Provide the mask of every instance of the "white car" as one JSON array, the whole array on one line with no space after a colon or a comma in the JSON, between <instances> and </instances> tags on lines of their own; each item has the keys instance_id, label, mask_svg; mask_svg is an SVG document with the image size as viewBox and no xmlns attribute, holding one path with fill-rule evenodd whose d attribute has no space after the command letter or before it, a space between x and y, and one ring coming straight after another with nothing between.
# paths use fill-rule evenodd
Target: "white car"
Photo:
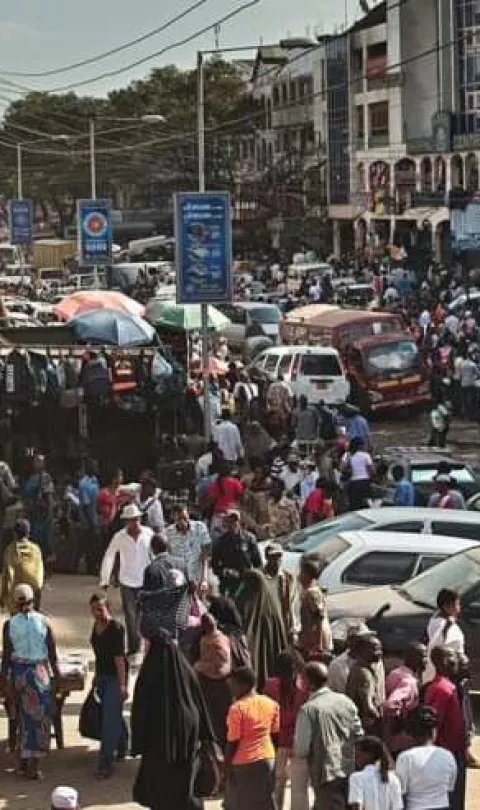
<instances>
[{"instance_id":1,"label":"white car","mask_svg":"<svg viewBox=\"0 0 480 810\"><path fill-rule=\"evenodd\" d=\"M350 385L347 379L338 351L331 347L325 347L305 345L285 345L276 347L268 348L255 357L252 365L274 378L281 376L289 385L294 395L298 397L305 395L309 403L316 403L322 401L329 405L336 405L345 403L350 391Z\"/></svg>"},{"instance_id":2,"label":"white car","mask_svg":"<svg viewBox=\"0 0 480 810\"><path fill-rule=\"evenodd\" d=\"M357 532L341 532L323 543L318 555L323 567L319 580L322 587L330 594L334 594L368 586L399 584L427 570L452 555L476 546L475 542L454 537L373 531L359 531ZM289 570L288 562L284 560L284 569Z\"/></svg>"},{"instance_id":3,"label":"white car","mask_svg":"<svg viewBox=\"0 0 480 810\"><path fill-rule=\"evenodd\" d=\"M376 531L428 535L428 542L431 542L431 535L453 537L480 542L480 520L478 514L474 511L436 509L420 507L378 507L350 512L293 533L284 545L284 567L295 575L298 571L300 558L303 553L322 553L322 547L324 543L344 532Z\"/></svg>"}]
</instances>

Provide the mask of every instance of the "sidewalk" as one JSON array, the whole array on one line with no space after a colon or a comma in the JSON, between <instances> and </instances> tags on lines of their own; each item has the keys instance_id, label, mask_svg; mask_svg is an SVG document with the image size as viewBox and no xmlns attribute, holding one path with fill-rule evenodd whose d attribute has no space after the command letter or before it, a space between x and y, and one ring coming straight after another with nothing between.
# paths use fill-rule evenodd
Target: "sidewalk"
<instances>
[{"instance_id":1,"label":"sidewalk","mask_svg":"<svg viewBox=\"0 0 480 810\"><path fill-rule=\"evenodd\" d=\"M138 763L130 760L118 766L114 777L107 781L96 781L93 776L96 765L96 743L90 744L78 736L78 716L83 696L75 692L66 704L64 711L66 749L58 752L54 745L51 753L43 765L45 780L40 783L32 783L13 774L12 762L5 750L7 724L2 707L0 714L0 810L50 810L50 794L53 788L61 784L74 787L80 791L82 810L100 810L105 807L114 810L138 810L138 806L131 801L132 788ZM92 658L88 643L91 627L88 600L98 584L92 577L55 576L46 589L44 599L44 610L51 618L59 650L63 652L82 651ZM470 810L480 810L480 771L469 771L469 800L467 805ZM116 615L120 615L118 592L112 591L111 598ZM220 810L222 802L207 802L205 810ZM290 805L288 796L284 810L289 810Z\"/></svg>"}]
</instances>

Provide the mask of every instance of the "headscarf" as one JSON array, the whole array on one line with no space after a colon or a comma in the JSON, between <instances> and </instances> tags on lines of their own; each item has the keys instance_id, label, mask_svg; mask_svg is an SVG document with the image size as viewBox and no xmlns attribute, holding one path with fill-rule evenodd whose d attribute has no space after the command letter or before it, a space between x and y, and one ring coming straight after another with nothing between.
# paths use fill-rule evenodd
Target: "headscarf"
<instances>
[{"instance_id":1,"label":"headscarf","mask_svg":"<svg viewBox=\"0 0 480 810\"><path fill-rule=\"evenodd\" d=\"M264 576L260 571L252 569L245 572L243 581L236 598L237 607L242 617L246 635L252 659L253 667L257 677L257 687L262 690L266 680L275 674L277 657L287 646L287 636L279 601L274 599Z\"/></svg>"},{"instance_id":2,"label":"headscarf","mask_svg":"<svg viewBox=\"0 0 480 810\"><path fill-rule=\"evenodd\" d=\"M171 640L158 636L152 640L136 682L131 713L132 754L154 754L163 765L192 763L198 750L198 741L215 739L213 733L201 690L195 673L183 655Z\"/></svg>"},{"instance_id":3,"label":"headscarf","mask_svg":"<svg viewBox=\"0 0 480 810\"><path fill-rule=\"evenodd\" d=\"M214 617L217 622L219 629L227 635L238 633L244 633L243 623L239 612L234 602L230 598L219 596L215 596L210 599L209 613Z\"/></svg>"}]
</instances>

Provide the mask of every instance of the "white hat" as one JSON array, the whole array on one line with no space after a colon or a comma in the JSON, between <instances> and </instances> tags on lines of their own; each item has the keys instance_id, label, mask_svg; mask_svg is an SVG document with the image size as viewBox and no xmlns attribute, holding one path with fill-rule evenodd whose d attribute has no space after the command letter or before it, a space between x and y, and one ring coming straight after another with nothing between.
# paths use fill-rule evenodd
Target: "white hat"
<instances>
[{"instance_id":1,"label":"white hat","mask_svg":"<svg viewBox=\"0 0 480 810\"><path fill-rule=\"evenodd\" d=\"M130 503L125 506L122 511L121 516L121 520L127 520L134 519L142 517L142 513L138 507L135 503Z\"/></svg>"},{"instance_id":2,"label":"white hat","mask_svg":"<svg viewBox=\"0 0 480 810\"><path fill-rule=\"evenodd\" d=\"M79 796L78 791L73 788L65 786L59 786L52 791L51 798L51 805L54 810L77 810Z\"/></svg>"},{"instance_id":3,"label":"white hat","mask_svg":"<svg viewBox=\"0 0 480 810\"><path fill-rule=\"evenodd\" d=\"M15 601L19 601L32 602L34 599L34 592L32 587L28 584L24 583L20 583L15 587L14 592L14 597Z\"/></svg>"}]
</instances>

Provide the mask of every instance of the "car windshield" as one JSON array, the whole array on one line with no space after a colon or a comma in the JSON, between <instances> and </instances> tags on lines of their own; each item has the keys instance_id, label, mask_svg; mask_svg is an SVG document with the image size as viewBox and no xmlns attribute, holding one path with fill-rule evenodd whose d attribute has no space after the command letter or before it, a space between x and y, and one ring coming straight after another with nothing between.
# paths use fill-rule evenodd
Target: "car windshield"
<instances>
[{"instance_id":1,"label":"car windshield","mask_svg":"<svg viewBox=\"0 0 480 810\"><path fill-rule=\"evenodd\" d=\"M321 523L296 532L291 536L286 548L290 551L301 553L309 553L318 550L323 556L323 543L336 537L340 532L361 530L369 526L371 521L354 512Z\"/></svg>"},{"instance_id":2,"label":"car windshield","mask_svg":"<svg viewBox=\"0 0 480 810\"><path fill-rule=\"evenodd\" d=\"M394 341L373 346L365 351L365 361L369 370L374 373L381 374L388 372L401 372L418 370L420 366L420 359L417 344L412 340L403 340L401 341Z\"/></svg>"},{"instance_id":3,"label":"car windshield","mask_svg":"<svg viewBox=\"0 0 480 810\"><path fill-rule=\"evenodd\" d=\"M427 466L416 466L412 465L411 472L411 480L414 485L432 483L434 483L434 479L438 472L437 465ZM476 482L473 472L468 467L465 466L461 467L452 467L451 474L457 484L468 484Z\"/></svg>"},{"instance_id":4,"label":"car windshield","mask_svg":"<svg viewBox=\"0 0 480 810\"><path fill-rule=\"evenodd\" d=\"M438 591L445 588L457 591L461 597L480 581L480 548L474 548L451 557L411 580L400 587L400 592L406 595L411 601L427 605L434 609L436 608Z\"/></svg>"},{"instance_id":5,"label":"car windshield","mask_svg":"<svg viewBox=\"0 0 480 810\"><path fill-rule=\"evenodd\" d=\"M277 324L280 319L280 310L275 306L264 306L260 307L255 307L249 310L249 314L252 322L262 324Z\"/></svg>"},{"instance_id":6,"label":"car windshield","mask_svg":"<svg viewBox=\"0 0 480 810\"><path fill-rule=\"evenodd\" d=\"M326 376L341 376L342 372L336 354L307 354L302 356L300 373L307 377Z\"/></svg>"}]
</instances>

